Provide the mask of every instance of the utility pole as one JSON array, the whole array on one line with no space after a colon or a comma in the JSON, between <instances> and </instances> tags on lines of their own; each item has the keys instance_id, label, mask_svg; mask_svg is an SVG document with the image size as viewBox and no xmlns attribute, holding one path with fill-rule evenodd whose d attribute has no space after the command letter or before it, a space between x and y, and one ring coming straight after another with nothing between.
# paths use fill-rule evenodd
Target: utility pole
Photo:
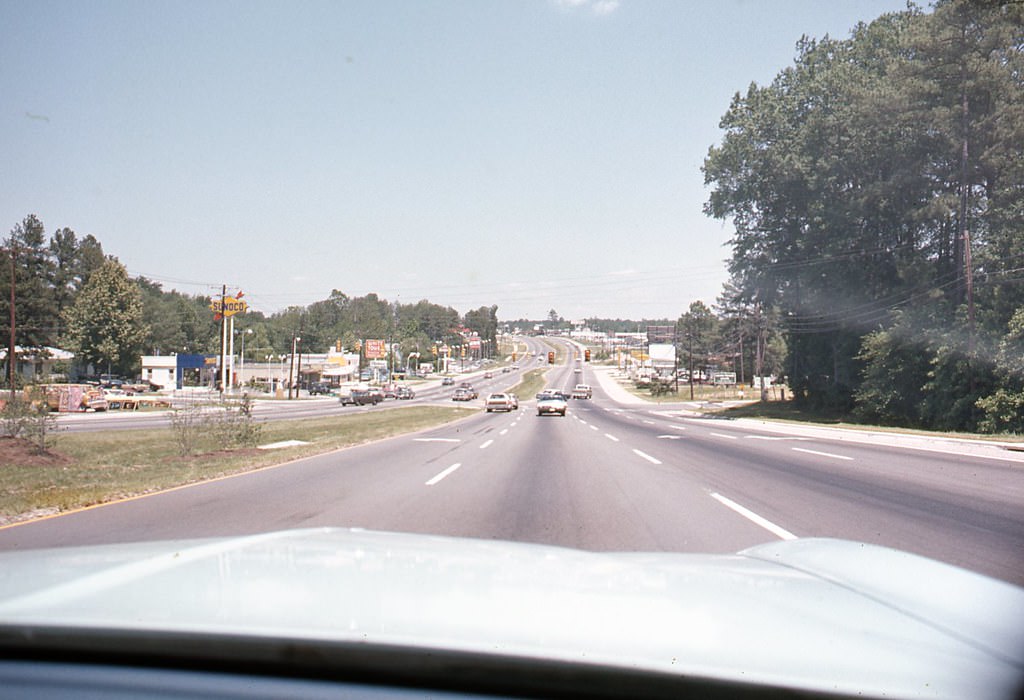
<instances>
[{"instance_id":1,"label":"utility pole","mask_svg":"<svg viewBox=\"0 0 1024 700\"><path fill-rule=\"evenodd\" d=\"M12 403L16 400L15 373L16 357L15 353L16 343L16 313L15 309L16 295L15 291L16 285L16 267L15 263L16 253L16 240L12 234L10 242L9 254L10 260L10 296L9 300L10 320L10 331L7 357L8 371L8 378L10 390L10 399Z\"/></svg>"},{"instance_id":2,"label":"utility pole","mask_svg":"<svg viewBox=\"0 0 1024 700\"><path fill-rule=\"evenodd\" d=\"M292 400L292 393L294 381L295 359L296 341L297 337L293 331L291 347L288 384L288 400Z\"/></svg>"},{"instance_id":3,"label":"utility pole","mask_svg":"<svg viewBox=\"0 0 1024 700\"><path fill-rule=\"evenodd\" d=\"M760 303L756 307L757 332L756 341L755 363L756 367L755 372L756 380L760 382L760 401L766 401L768 397L767 388L764 381L763 370L763 359L765 347L764 329Z\"/></svg>"},{"instance_id":4,"label":"utility pole","mask_svg":"<svg viewBox=\"0 0 1024 700\"><path fill-rule=\"evenodd\" d=\"M678 371L679 367L678 358L678 320L674 326L673 339L673 349L674 371L674 392L677 399L678 395Z\"/></svg>"},{"instance_id":5,"label":"utility pole","mask_svg":"<svg viewBox=\"0 0 1024 700\"><path fill-rule=\"evenodd\" d=\"M220 298L220 308L219 308L221 327L220 332L220 350L219 361L220 375L219 392L222 399L225 391L226 371L226 361L225 357L226 345L226 332L227 328L225 312L226 284L222 286L222 292Z\"/></svg>"}]
</instances>

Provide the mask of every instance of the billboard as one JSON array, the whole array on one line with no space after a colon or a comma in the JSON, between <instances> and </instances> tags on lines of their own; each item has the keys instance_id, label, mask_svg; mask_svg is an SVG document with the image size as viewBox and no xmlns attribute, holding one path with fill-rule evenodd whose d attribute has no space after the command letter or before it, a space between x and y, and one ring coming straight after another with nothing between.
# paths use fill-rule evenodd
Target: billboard
<instances>
[{"instance_id":1,"label":"billboard","mask_svg":"<svg viewBox=\"0 0 1024 700\"><path fill-rule=\"evenodd\" d=\"M667 344L651 343L648 348L649 355L655 364L664 365L675 365L676 347L672 344Z\"/></svg>"},{"instance_id":2,"label":"billboard","mask_svg":"<svg viewBox=\"0 0 1024 700\"><path fill-rule=\"evenodd\" d=\"M365 352L365 357L369 359L381 359L385 358L387 354L385 341L382 339L367 339L364 344Z\"/></svg>"}]
</instances>

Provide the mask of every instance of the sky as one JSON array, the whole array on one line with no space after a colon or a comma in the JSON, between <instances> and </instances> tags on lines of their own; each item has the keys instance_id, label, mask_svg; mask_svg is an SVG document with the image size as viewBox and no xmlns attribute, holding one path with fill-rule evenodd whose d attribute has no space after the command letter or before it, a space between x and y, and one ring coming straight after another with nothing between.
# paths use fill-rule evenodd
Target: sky
<instances>
[{"instance_id":1,"label":"sky","mask_svg":"<svg viewBox=\"0 0 1024 700\"><path fill-rule=\"evenodd\" d=\"M327 298L333 290L412 304L423 298L461 311L497 304L499 319L584 318L676 318L696 299L712 305L728 276L730 225L704 215L703 159L721 137L718 123L736 92L768 82L793 61L800 36L846 38L856 24L906 7L906 0L389 0L358 2L72 1L0 0L0 233L4 237L30 212L42 219L48 235L63 226L94 237L130 271L190 295L243 290L252 308L268 314Z\"/></svg>"}]
</instances>

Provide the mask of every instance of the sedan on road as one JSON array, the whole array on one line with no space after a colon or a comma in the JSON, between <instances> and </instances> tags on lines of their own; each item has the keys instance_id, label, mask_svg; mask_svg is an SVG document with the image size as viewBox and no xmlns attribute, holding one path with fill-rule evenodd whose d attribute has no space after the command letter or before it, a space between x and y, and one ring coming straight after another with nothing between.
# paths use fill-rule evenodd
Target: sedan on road
<instances>
[{"instance_id":1,"label":"sedan on road","mask_svg":"<svg viewBox=\"0 0 1024 700\"><path fill-rule=\"evenodd\" d=\"M452 396L452 401L471 401L475 396L470 390L460 387L455 390Z\"/></svg>"},{"instance_id":2,"label":"sedan on road","mask_svg":"<svg viewBox=\"0 0 1024 700\"><path fill-rule=\"evenodd\" d=\"M550 415L556 415L565 416L567 409L567 401L560 392L546 391L537 395L537 416Z\"/></svg>"},{"instance_id":3,"label":"sedan on road","mask_svg":"<svg viewBox=\"0 0 1024 700\"><path fill-rule=\"evenodd\" d=\"M485 407L487 412L498 411L504 411L508 412L513 410L518 405L514 405L511 396L505 393L490 393L485 402Z\"/></svg>"}]
</instances>

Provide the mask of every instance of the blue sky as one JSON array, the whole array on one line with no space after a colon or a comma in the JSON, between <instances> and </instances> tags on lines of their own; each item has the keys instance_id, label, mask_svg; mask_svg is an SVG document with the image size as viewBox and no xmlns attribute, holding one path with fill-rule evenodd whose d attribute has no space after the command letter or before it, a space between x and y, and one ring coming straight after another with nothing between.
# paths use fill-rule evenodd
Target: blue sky
<instances>
[{"instance_id":1,"label":"blue sky","mask_svg":"<svg viewBox=\"0 0 1024 700\"><path fill-rule=\"evenodd\" d=\"M706 195L700 167L732 96L753 82L766 83L793 60L800 35L846 37L854 24L906 6L902 0L707 0L505 0L341 2L48 2L0 0L0 161L0 231L5 235L28 213L39 215L49 232L64 226L95 237L130 270L187 293L213 293L223 283L244 291L252 306L266 313L327 298L332 289L411 303L425 298L463 311L496 303L500 319L545 317L552 307L568 319L589 316L632 318L677 317L696 298L712 304L727 277L729 226L701 214Z\"/></svg>"}]
</instances>

